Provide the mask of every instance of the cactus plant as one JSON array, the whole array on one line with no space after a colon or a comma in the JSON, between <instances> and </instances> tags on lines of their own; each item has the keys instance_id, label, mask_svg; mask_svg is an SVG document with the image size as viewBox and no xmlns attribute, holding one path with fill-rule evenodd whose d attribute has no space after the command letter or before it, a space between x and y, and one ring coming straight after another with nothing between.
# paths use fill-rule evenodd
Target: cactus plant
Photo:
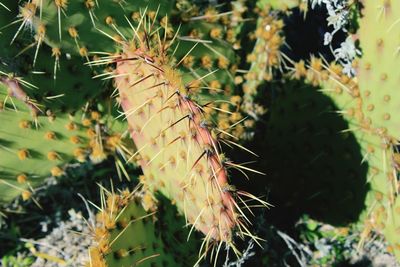
<instances>
[{"instance_id":1,"label":"cactus plant","mask_svg":"<svg viewBox=\"0 0 400 267\"><path fill-rule=\"evenodd\" d=\"M243 140L252 141L273 172L266 178L242 184L263 194L267 185L284 213L290 210L294 218L306 210L314 217L333 223L351 224L358 221L363 231L362 242L372 230L384 234L392 252L399 256L399 224L398 175L399 165L396 85L400 74L396 67L400 44L393 36L399 35L399 4L394 0L383 1L377 10L374 1L366 0L359 21L359 40L363 55L354 63L345 42L339 50L333 41L340 29L352 41L346 30L348 10L357 11L358 4L348 1L282 1L260 0L256 2L238 0L214 5L207 1L148 1L60 0L3 0L0 4L0 176L1 202L8 203L22 193L23 199L29 199L37 186L48 176L62 174L67 162L100 161L108 155L114 155L119 175L130 176L124 169L122 160L139 165L144 173L131 181L142 185L140 198L125 190L120 194L104 192L99 220L100 226L92 230L98 242L91 250L91 266L122 266L142 263L151 266L196 264L210 253L215 265L221 262L221 251L231 246L239 257L238 239L250 238L258 242L249 214L254 214L253 206L267 206L266 202L234 186L238 174L257 177L261 172L247 165L250 151L242 146ZM337 62L312 56L296 62L289 57L286 33L292 15L322 3L326 5L333 32L322 33ZM200 253L196 256L197 243L184 245L186 235L192 236L196 229L203 237ZM231 156L245 159L243 164L235 164L224 151L228 146L242 151ZM184 218L187 229L181 230L177 213ZM175 206L163 201L156 205L159 193ZM329 207L328 211L310 202L316 201ZM126 137L132 137L128 147L122 140ZM292 81L303 78L307 85ZM305 19L315 13L304 13ZM319 93L313 86L322 88Z\"/></svg>"},{"instance_id":2,"label":"cactus plant","mask_svg":"<svg viewBox=\"0 0 400 267\"><path fill-rule=\"evenodd\" d=\"M343 68L335 64L327 65L320 59L312 57L309 64L302 62L294 63L290 75L295 78L305 77L309 83L320 86L323 94L331 98L337 107L337 112L341 114L348 124L342 131L351 133L356 139L359 146L362 157L360 161L363 166L367 162L366 182L368 183L369 189L364 201L364 211L359 214L360 228L364 230L360 245L365 242L371 232L375 230L384 234L389 242L389 249L398 256L395 248L398 241L393 231L398 228L398 221L396 212L397 202L396 192L397 184L395 177L397 172L396 157L397 153L394 145L397 142L392 138L380 130L381 129L366 116L369 114L364 111L366 99L370 96L370 92L365 93L361 93L361 86L356 79L349 77L343 73ZM357 176L361 177L363 176L360 172ZM369 112L371 108L366 107Z\"/></svg>"},{"instance_id":3,"label":"cactus plant","mask_svg":"<svg viewBox=\"0 0 400 267\"><path fill-rule=\"evenodd\" d=\"M361 146L361 150L364 155L363 160L368 162L369 167L368 176L368 181L371 187L370 192L366 199L366 211L360 218L364 223L364 239L372 229L384 233L390 245L389 249L398 257L399 253L397 246L399 242L394 231L399 228L397 208L398 204L397 195L398 187L396 178L398 169L396 161L397 153L396 147L399 139L396 127L396 120L393 116L394 112L393 105L396 105L396 98L392 91L398 82L399 71L394 67L397 58L392 56L398 52L398 43L393 36L400 31L396 26L398 17L398 3L394 1L389 1L382 4L378 10L374 7L374 3L367 1L363 10L363 15L361 19L359 32L363 55L358 61L357 68L357 77L358 83L353 82L343 74L328 68L329 73L326 77L330 77L334 83L328 89L325 82L324 87L343 110L343 113L353 126L351 126ZM371 23L384 30L374 30L372 36L368 29ZM347 102L343 102L339 92L343 92L347 97ZM372 72L373 64L378 71ZM319 72L314 66L313 73ZM340 87L337 91L331 89Z\"/></svg>"},{"instance_id":4,"label":"cactus plant","mask_svg":"<svg viewBox=\"0 0 400 267\"><path fill-rule=\"evenodd\" d=\"M233 229L237 227L242 238L245 234L255 238L247 228L247 219L234 198L234 195L248 207L241 197L248 197L252 200L257 199L253 195L234 189L228 184L227 167L243 170L251 170L250 168L234 164L219 153L218 132L211 132L212 125L207 125L204 119L204 108L194 100L189 98L193 91L201 87L201 83L209 82L211 90L221 88L220 83L233 85L229 72L221 71L221 76L216 76L210 71L215 61L220 69L228 69L230 61L235 62L235 55L221 39L225 27L218 26L212 30L210 22L218 20L220 16L214 9L205 9L205 15L188 19L195 22L182 25L182 33L193 34L190 38L196 40L205 34L212 38L215 46L211 48L205 41L200 48L179 49L175 55L180 61L178 62L167 55L166 50L178 35L169 36L167 21L160 20L160 25L168 40L163 41L158 30L151 32L156 18L154 13L148 13L148 17L139 12L139 27L135 30L128 18L125 23L135 39L131 41L124 41L123 27L116 27L116 22L107 16L102 24L117 32L123 40L112 37L112 43L102 42L95 49L110 53L120 53L104 63L116 64L116 68L110 75L119 91L119 101L130 126L129 130L138 148L139 161L147 178L145 183L146 189L154 192L159 190L175 202L180 212L185 214L187 222L193 225L191 231L196 227L206 235L203 258L209 249L211 241L220 241L218 251L224 241L233 246ZM95 15L94 10L99 12L97 18L115 9L115 3L111 3L108 8L96 7L91 1L87 1L85 6L80 3L69 4L66 2L35 1L21 3L19 8L21 24L13 36L11 42L22 39L24 25L34 26L36 33L36 49L32 59L32 69L40 68L42 63L47 69L51 60L44 60L39 56L51 47L56 67L60 62L63 49L73 56L64 63L78 64L77 50L88 62L89 67L97 69L96 63L104 61L95 57L93 61L89 61L89 53L82 53L86 40L93 40L96 36L111 37L104 30L87 22L83 28L84 36L74 28L75 18L85 16L94 20ZM148 121L143 123L133 119L132 109L144 109L139 113L145 116L145 108L140 100L152 108L148 112ZM46 80L38 78L45 92L38 90L36 100L42 102L44 94L54 95L53 91L46 88ZM199 57L200 69L196 71L186 60L192 51ZM160 153L154 153L154 149L145 150L152 140L157 143L165 146ZM150 103L149 99L153 88L162 102ZM181 62L183 67L191 70L184 78L177 69ZM30 102L24 101L37 116L42 111ZM20 86L22 95L11 95L21 100L31 100ZM137 131L139 126L148 140L142 140L132 131ZM128 9L119 11L126 11L141 10L137 6L121 4ZM61 19L61 12L68 12L72 15L65 21ZM63 41L63 32L68 29L70 40ZM132 57L138 57L139 71L135 71L135 61ZM144 161L149 155L154 163L151 168L147 166L150 160ZM9 78L3 78L3 84L10 86ZM65 82L54 74L55 82ZM62 91L70 97L74 96L62 87ZM179 138L175 136L171 128L179 132ZM66 82L74 82L68 74ZM193 24L200 35L193 33ZM24 154L24 159L30 155L27 149ZM218 80L209 80L212 76L219 77ZM91 87L95 83L89 82L85 87ZM186 204L197 208L188 210ZM188 193L177 192L178 187ZM168 106L164 106L163 100L167 101ZM194 125L188 126L182 120ZM93 34L89 34L93 29L97 30ZM125 78L129 80L132 84L126 83ZM5 77L12 76L6 72ZM97 93L91 93L92 98ZM117 49L112 49L117 44ZM175 176L176 171L180 176ZM167 176L171 181L166 180Z\"/></svg>"},{"instance_id":5,"label":"cactus plant","mask_svg":"<svg viewBox=\"0 0 400 267\"><path fill-rule=\"evenodd\" d=\"M185 82L184 77L169 61L167 50L168 43L158 43L159 37L146 34L146 26L141 29L137 28L138 37L130 42L122 43L122 53L116 58L111 58L111 62L116 63L115 84L119 91L119 102L124 111L123 115L129 123L129 131L137 147L140 157L139 162L145 175L144 184L151 191L159 191L175 202L180 212L184 214L188 222L205 234L207 244L212 240L226 242L233 246L232 234L233 228L237 227L241 234L251 235L245 225L245 216L234 199L232 192L256 200L253 195L240 191L232 191L228 181L227 168L231 167L242 168L247 171L252 169L234 164L228 160L220 153L218 140L213 136L212 125L204 120L202 106L191 99L191 89L197 86L202 78ZM261 203L266 204L261 200L257 200Z\"/></svg>"}]
</instances>

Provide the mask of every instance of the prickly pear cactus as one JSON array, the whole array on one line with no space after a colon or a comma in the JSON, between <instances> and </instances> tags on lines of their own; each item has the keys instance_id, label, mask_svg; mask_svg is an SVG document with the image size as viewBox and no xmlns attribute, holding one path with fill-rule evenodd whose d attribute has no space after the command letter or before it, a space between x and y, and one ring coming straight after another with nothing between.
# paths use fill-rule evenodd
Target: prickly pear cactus
<instances>
[{"instance_id":1,"label":"prickly pear cactus","mask_svg":"<svg viewBox=\"0 0 400 267\"><path fill-rule=\"evenodd\" d=\"M363 54L355 65L357 70L357 83L329 67L321 72L320 78L330 77L331 83L327 89L326 82L323 87L339 104L345 117L351 124L350 129L356 135L361 147L363 158L369 165L367 178L371 189L365 201L366 209L360 218L363 223L363 243L372 230L384 234L389 244L388 250L392 252L399 258L399 252L398 248L399 242L398 235L394 233L400 229L397 194L399 189L397 178L398 167L397 158L398 152L396 147L399 140L396 117L394 116L397 104L396 95L393 90L399 82L400 73L396 67L399 42L393 36L399 35L398 18L399 3L395 1L382 2L377 8L373 1L366 1L362 11L363 15L360 21L359 38ZM316 64L311 63L314 75L317 71ZM371 26L377 29L371 31ZM317 76L313 76L315 81Z\"/></svg>"},{"instance_id":2,"label":"prickly pear cactus","mask_svg":"<svg viewBox=\"0 0 400 267\"><path fill-rule=\"evenodd\" d=\"M201 79L185 81L181 73L169 62L169 58L166 52L166 43L153 43L153 36L148 36L143 32L139 32L139 38L123 44L123 52L116 58L111 60L117 64L114 82L119 91L119 101L124 111L123 115L129 123L129 131L137 147L140 157L139 162L145 175L144 184L151 191L159 191L176 203L178 209L192 226L205 234L207 244L210 240L223 241L232 244L233 229L237 227L241 231L247 231L242 217L242 212L233 197L233 193L253 197L241 191L232 190L229 184L227 167L242 167L229 161L219 151L219 144L211 124L204 120L204 111L201 105L191 99L191 89L197 86Z\"/></svg>"},{"instance_id":3,"label":"prickly pear cactus","mask_svg":"<svg viewBox=\"0 0 400 267\"><path fill-rule=\"evenodd\" d=\"M364 244L373 230L384 234L389 244L388 250L393 253L398 257L398 252L396 248L399 241L394 233L395 229L399 229L398 219L397 178L398 165L396 162L398 153L396 149L396 138L391 137L386 130L381 128L379 122L372 122L369 115L374 109L374 105L369 103L372 91L367 90L363 92L362 87L362 82L356 82L364 76L360 75L357 79L351 78L342 72L342 67L335 64L328 66L323 64L321 59L312 57L309 64L306 68L303 61L295 64L292 73L292 77L305 77L309 83L316 85L320 85L324 94L330 97L339 108L338 112L342 114L343 118L348 121L348 127L342 131L353 133L359 145L362 157L361 164L368 163L368 168L366 176L369 189L364 201L365 210L361 214L359 218L363 232L360 244ZM386 95L381 100L386 103L389 102L391 98ZM366 102L368 106L365 108ZM383 122L387 121L383 118Z\"/></svg>"},{"instance_id":4,"label":"prickly pear cactus","mask_svg":"<svg viewBox=\"0 0 400 267\"><path fill-rule=\"evenodd\" d=\"M1 0L0 9L0 204L28 205L31 201L19 202L18 196L25 200L31 199L39 206L34 190L49 176L62 176L70 162L77 166L88 160L97 163L110 156L119 177L133 175L131 180L109 181L118 188L141 186L139 191L108 192L102 187L97 224L91 226L96 242L91 249L89 266L188 266L198 264L208 256L218 266L226 255L225 266L231 266L229 248L233 249L241 265L258 250L239 252L248 240L263 245L253 232L261 232L248 215L265 216L252 208L268 206L254 194L273 196L278 221L291 221L306 213L325 222L360 226L362 243L366 242L372 232L384 235L389 245L388 250L399 257L400 203L398 199L399 135L397 90L400 74L397 67L400 43L400 3L394 0L378 1L335 1L293 0L225 1L177 0L172 1L92 0ZM307 31L316 30L328 49L319 52L297 29L291 29L295 16L304 18ZM261 171L253 169L252 151L242 145L249 141L261 159ZM294 37L299 39L307 55L297 55L290 43ZM314 15L327 17L327 27L308 24ZM253 194L238 189L232 184L241 184L237 177L242 174L247 180L243 183ZM335 43L342 37L359 41L360 54L357 43ZM128 173L124 166L132 163L142 168ZM89 203L96 187L88 186ZM203 237L202 245L193 240L194 234ZM310 12L302 12L319 5L326 7ZM244 159L242 164L234 163L229 157ZM269 176L260 178L264 170ZM351 19L359 21L349 26ZM357 54L361 58L351 62ZM226 149L233 148L231 156Z\"/></svg>"}]
</instances>

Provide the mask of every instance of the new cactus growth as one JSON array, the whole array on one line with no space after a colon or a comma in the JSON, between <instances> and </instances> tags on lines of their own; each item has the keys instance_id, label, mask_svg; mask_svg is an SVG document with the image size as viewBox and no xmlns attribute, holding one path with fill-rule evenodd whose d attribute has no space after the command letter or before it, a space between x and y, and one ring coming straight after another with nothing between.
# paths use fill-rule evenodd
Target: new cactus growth
<instances>
[{"instance_id":1,"label":"new cactus growth","mask_svg":"<svg viewBox=\"0 0 400 267\"><path fill-rule=\"evenodd\" d=\"M183 76L170 61L167 52L173 41L167 42L162 40L159 32L151 33L144 21L144 14L138 27L132 29L135 35L134 39L128 42L121 42L121 54L99 59L98 63L116 63L116 70L111 73L116 87L119 91L118 100L124 111L123 115L129 123L129 131L137 147L139 162L145 175L144 186L153 192L159 191L172 200L189 223L206 235L204 248L208 251L208 245L211 240L226 242L233 245L233 231L236 227L241 234L252 235L247 229L244 214L234 199L233 195L249 197L254 200L256 198L250 194L237 190L233 190L228 179L228 168L235 168L247 170L251 169L235 164L228 160L220 153L217 129L213 129L212 125L204 120L204 111L202 105L191 99L191 89L198 87L204 76L194 80L184 81Z\"/></svg>"},{"instance_id":2,"label":"new cactus growth","mask_svg":"<svg viewBox=\"0 0 400 267\"><path fill-rule=\"evenodd\" d=\"M360 218L364 224L364 239L373 229L384 234L390 244L389 249L399 258L398 245L400 241L394 231L399 228L398 202L397 197L398 188L397 173L399 168L396 159L397 152L396 148L399 138L396 119L393 115L399 102L394 91L399 82L400 73L398 69L394 67L398 60L399 42L393 37L400 34L398 24L400 6L397 1L386 1L381 3L378 9L372 1L366 1L361 20L359 34L363 55L355 64L357 71L357 83L342 73L340 68L327 68L323 71L315 58L311 63L311 72L315 74L319 72L319 82L317 76L309 75L317 84L322 81L324 90L338 103L345 117L350 123L350 128L356 136L360 144L363 155L363 161L368 161L368 181L371 188L370 192L366 199L366 211ZM370 24L372 24L378 29L371 31ZM328 84L322 80L329 80Z\"/></svg>"}]
</instances>

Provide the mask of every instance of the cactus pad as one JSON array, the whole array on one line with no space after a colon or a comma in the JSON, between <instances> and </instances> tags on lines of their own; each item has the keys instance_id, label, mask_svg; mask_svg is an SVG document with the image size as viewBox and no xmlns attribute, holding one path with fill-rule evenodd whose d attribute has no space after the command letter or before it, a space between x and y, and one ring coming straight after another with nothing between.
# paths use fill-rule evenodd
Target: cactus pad
<instances>
[{"instance_id":1,"label":"cactus pad","mask_svg":"<svg viewBox=\"0 0 400 267\"><path fill-rule=\"evenodd\" d=\"M252 195L236 189L229 185L227 168L235 168L249 170L249 168L237 165L226 159L219 151L219 143L216 137L217 132L209 122L205 121L203 107L190 98L191 90L196 88L201 79L185 81L182 74L174 68L166 52L168 43L159 43L160 37L148 35L145 27L139 31L137 39L124 43L122 47L123 52L117 57L108 58L108 62L117 64L116 69L113 74L115 85L119 92L118 100L124 111L123 115L129 123L129 131L138 149L139 161L145 175L144 184L151 192L159 191L175 203L179 211L184 214L188 222L206 235L205 241L208 245L210 240L222 241L232 244L233 232L234 228L240 229L240 233L251 235L246 228L243 213L234 199L234 195L249 197L255 199Z\"/></svg>"},{"instance_id":2,"label":"cactus pad","mask_svg":"<svg viewBox=\"0 0 400 267\"><path fill-rule=\"evenodd\" d=\"M399 21L400 15L400 1L389 0L387 1L380 1L379 4L375 1L365 1L365 6L363 10L363 16L360 23L360 39L363 55L359 62L358 75L360 91L363 97L363 112L366 117L366 122L379 129L382 133L399 140L400 138L400 124L397 118L400 102L400 94L397 92L400 85L400 69L398 68L400 55L400 25Z\"/></svg>"},{"instance_id":3,"label":"cactus pad","mask_svg":"<svg viewBox=\"0 0 400 267\"><path fill-rule=\"evenodd\" d=\"M185 233L184 229L176 229L173 231L171 227L176 227L179 223L171 213L174 209L164 208L164 213L158 216L162 222L154 224L154 213L148 214L140 204L141 199L128 191L124 191L119 195L106 191L105 196L105 203L102 203L102 210L97 216L97 226L93 232L97 244L91 248L90 252L91 260L87 265L92 266L134 266L138 265L145 266L186 266L193 265L196 259L190 256L197 248L193 239L186 241L186 236L181 240L182 244L164 243L168 240L176 240L181 235ZM167 225L161 228L158 232L156 228ZM183 250L176 250L178 246Z\"/></svg>"},{"instance_id":4,"label":"cactus pad","mask_svg":"<svg viewBox=\"0 0 400 267\"><path fill-rule=\"evenodd\" d=\"M72 160L84 161L89 157L94 161L100 161L106 157L107 151L111 151L116 146L103 144L112 137L101 137L100 132L96 131L96 120L78 113L74 116L63 114L55 114L49 111L44 117L40 106L25 96L23 90L20 86L21 80L2 77L0 85L0 119L2 123L0 134L0 170L2 194L0 200L6 202L23 193L24 198L31 195L33 188L37 186L48 176L59 176L63 174L63 166Z\"/></svg>"}]
</instances>

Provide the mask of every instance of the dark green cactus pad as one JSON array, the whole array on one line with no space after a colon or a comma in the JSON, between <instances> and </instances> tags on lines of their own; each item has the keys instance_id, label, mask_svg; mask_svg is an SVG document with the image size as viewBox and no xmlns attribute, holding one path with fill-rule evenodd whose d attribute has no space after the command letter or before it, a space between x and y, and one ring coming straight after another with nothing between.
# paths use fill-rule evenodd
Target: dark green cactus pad
<instances>
[{"instance_id":1,"label":"dark green cactus pad","mask_svg":"<svg viewBox=\"0 0 400 267\"><path fill-rule=\"evenodd\" d=\"M39 102L51 110L75 111L82 107L88 101L99 95L106 87L102 81L92 79L98 70L84 66L85 60L80 57L72 57L62 53L58 55L48 47L42 43L37 51L37 45L32 37L32 32L25 29L31 27L29 23L18 32L19 27L22 23L14 23L21 19L18 15L18 6L16 1L12 1L7 5L11 11L4 9L0 9L0 26L1 30L0 47L2 51L0 58L0 71L7 75L23 77L25 81L35 86L36 90L26 88L26 92L29 97ZM20 9L24 8L21 2Z\"/></svg>"},{"instance_id":2,"label":"dark green cactus pad","mask_svg":"<svg viewBox=\"0 0 400 267\"><path fill-rule=\"evenodd\" d=\"M86 48L89 51L115 52L115 41L119 38L130 37L133 33L132 29L129 23L132 23L132 16L139 20L141 16L140 11L151 11L155 12L159 8L160 14L167 14L175 1L164 1L160 3L159 1L148 0L139 2L125 1L94 1L90 0L86 1L59 1L65 5L57 5L55 1L45 0L42 5L37 7L36 15L32 21L37 31L40 25L46 28L45 41L50 47L59 47L62 51L78 55L82 55L82 48ZM40 16L40 8L42 11L42 16Z\"/></svg>"},{"instance_id":3,"label":"dark green cactus pad","mask_svg":"<svg viewBox=\"0 0 400 267\"><path fill-rule=\"evenodd\" d=\"M105 260L108 266L130 266L142 263L143 266L176 266L177 262L169 255L165 252L165 248L159 238L155 234L153 222L151 217L146 217L146 213L140 205L140 203L130 203L122 213L117 221L117 227L116 229L111 231L110 240L115 240L115 242L111 244L111 250L112 252L105 256ZM118 226L122 224L122 222L126 222L130 224L126 228Z\"/></svg>"},{"instance_id":4,"label":"dark green cactus pad","mask_svg":"<svg viewBox=\"0 0 400 267\"><path fill-rule=\"evenodd\" d=\"M171 204L171 202L160 194L156 196L159 202L157 212L157 216L158 218L155 224L156 235L160 236L164 245L166 251L171 254L178 263L183 266L192 265L197 261L197 257L201 244L202 236L198 231L193 231L189 237L189 232L190 228L186 225L184 217L180 215L175 206Z\"/></svg>"}]
</instances>

